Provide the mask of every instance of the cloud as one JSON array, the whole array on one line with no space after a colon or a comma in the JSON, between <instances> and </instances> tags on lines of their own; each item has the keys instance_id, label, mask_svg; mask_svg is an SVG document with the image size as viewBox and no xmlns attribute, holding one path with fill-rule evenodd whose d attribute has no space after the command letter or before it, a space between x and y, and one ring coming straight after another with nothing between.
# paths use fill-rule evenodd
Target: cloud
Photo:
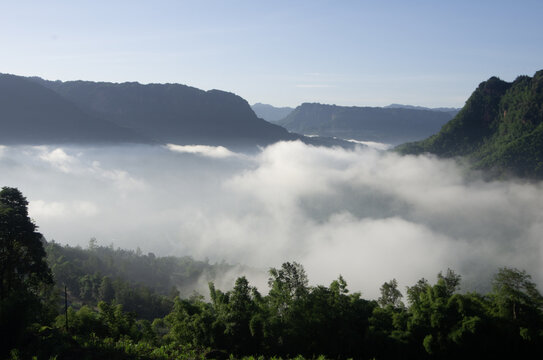
<instances>
[{"instance_id":1,"label":"cloud","mask_svg":"<svg viewBox=\"0 0 543 360\"><path fill-rule=\"evenodd\" d=\"M352 139L347 139L345 140L353 143L365 145L371 148L378 150L387 150L391 149L394 145L384 143L369 141L363 141Z\"/></svg>"},{"instance_id":2,"label":"cloud","mask_svg":"<svg viewBox=\"0 0 543 360\"><path fill-rule=\"evenodd\" d=\"M221 146L194 145L183 145L167 144L166 147L170 150L176 152L182 153L193 154L214 158L224 158L228 157L239 156L239 154L231 151L225 147Z\"/></svg>"},{"instance_id":3,"label":"cloud","mask_svg":"<svg viewBox=\"0 0 543 360\"><path fill-rule=\"evenodd\" d=\"M29 212L32 217L40 218L41 219L46 218L64 220L75 217L93 217L99 213L98 207L93 203L89 201L62 202L56 201L47 202L42 200L34 200L29 202Z\"/></svg>"},{"instance_id":4,"label":"cloud","mask_svg":"<svg viewBox=\"0 0 543 360\"><path fill-rule=\"evenodd\" d=\"M461 168L454 162L425 156L413 157L360 149L353 151L306 146L300 143L279 143L266 148L257 160L258 166L228 180L227 187L245 204L244 208L201 223L195 218L191 229L206 229L190 232L195 239L195 248L202 247L198 254L211 253L231 259L241 258L253 265L278 263L286 259L294 259L306 265L309 274L317 274L316 279L330 281L341 272L357 288L374 295L381 283L396 276L403 285L413 284L420 277L432 278L440 271L450 267L462 272L468 285L476 286L489 278L501 266L514 266L526 268L537 278L541 272L541 252L538 239L533 236L543 224L543 191L540 184L523 184L512 182L487 182L465 179Z\"/></svg>"},{"instance_id":5,"label":"cloud","mask_svg":"<svg viewBox=\"0 0 543 360\"><path fill-rule=\"evenodd\" d=\"M56 148L52 150L47 146L34 146L29 149L24 149L23 152L30 156L35 156L42 161L50 165L55 169L59 170L64 173L82 177L92 177L107 182L113 183L122 194L126 194L127 191L137 191L142 190L145 186L145 182L132 176L127 171L113 167L114 168L104 168L100 161L95 160L84 157L82 159L82 154L81 150L89 152L89 149L70 149Z\"/></svg>"},{"instance_id":6,"label":"cloud","mask_svg":"<svg viewBox=\"0 0 543 360\"><path fill-rule=\"evenodd\" d=\"M48 163L62 171L67 173L71 171L71 165L77 162L75 157L69 155L61 148L56 148L55 150L49 151L47 147L36 147L41 153L39 156L40 159Z\"/></svg>"},{"instance_id":7,"label":"cloud","mask_svg":"<svg viewBox=\"0 0 543 360\"><path fill-rule=\"evenodd\" d=\"M20 187L30 202L30 213L45 236L61 242L85 246L90 237L96 237L100 243L133 249L137 247L163 255L190 255L196 258L242 264L261 271L252 271L249 278L266 291L265 270L286 261L297 261L304 264L312 284L328 284L341 273L354 291L362 291L364 296L375 297L381 284L393 278L398 280L402 289L423 277L433 280L438 272L450 267L462 274L465 289L480 289L502 265L526 269L538 284L543 285L543 249L540 235L543 231L543 184L514 181L485 182L472 175L466 178L464 169L454 161L428 156L403 156L370 148L345 149L316 147L297 142L282 142L267 147L257 154L221 157L182 156L172 147L147 146L109 147L91 149L67 147L53 154L58 149L46 150L51 163L42 159L43 149L25 148L4 149L18 166L0 162L0 170L6 185ZM198 155L215 151L215 147L203 146ZM234 272L224 279L224 286L235 277ZM59 171L59 166L66 166L68 171Z\"/></svg>"},{"instance_id":8,"label":"cloud","mask_svg":"<svg viewBox=\"0 0 543 360\"><path fill-rule=\"evenodd\" d=\"M135 178L130 175L127 171L116 169L103 169L99 161L92 161L92 167L88 169L89 172L96 175L99 178L108 181L110 181L123 193L127 191L134 191L143 190L145 187L145 183L140 179Z\"/></svg>"}]
</instances>

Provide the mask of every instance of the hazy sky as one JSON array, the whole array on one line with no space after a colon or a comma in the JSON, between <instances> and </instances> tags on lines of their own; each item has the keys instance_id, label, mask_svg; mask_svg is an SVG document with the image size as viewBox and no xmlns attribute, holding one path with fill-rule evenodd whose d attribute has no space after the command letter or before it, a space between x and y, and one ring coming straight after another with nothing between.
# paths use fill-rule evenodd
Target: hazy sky
<instances>
[{"instance_id":1,"label":"hazy sky","mask_svg":"<svg viewBox=\"0 0 543 360\"><path fill-rule=\"evenodd\" d=\"M0 0L0 72L39 76L49 79L71 80L78 79L101 81L177 82L205 89L217 88L237 93L251 103L262 102L280 106L295 106L305 101L351 105L386 105L392 103L405 103L428 106L461 106L480 81L494 75L511 82L518 74L531 75L543 67L543 30L541 23L543 1L298 1L159 1L16 1Z\"/></svg>"}]
</instances>

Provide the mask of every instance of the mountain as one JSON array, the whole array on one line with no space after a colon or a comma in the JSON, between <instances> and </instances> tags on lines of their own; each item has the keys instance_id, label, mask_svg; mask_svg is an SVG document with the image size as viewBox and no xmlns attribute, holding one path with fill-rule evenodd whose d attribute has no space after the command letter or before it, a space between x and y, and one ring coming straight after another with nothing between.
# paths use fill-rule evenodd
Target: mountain
<instances>
[{"instance_id":1,"label":"mountain","mask_svg":"<svg viewBox=\"0 0 543 360\"><path fill-rule=\"evenodd\" d=\"M80 81L48 81L33 77L35 82L51 90L80 107L96 113L105 119L120 126L126 127L145 135L160 143L183 143L235 146L265 145L281 140L293 140L300 137L289 133L283 128L258 118L244 99L232 93L216 90L206 91L180 84L163 84L115 83Z\"/></svg>"},{"instance_id":2,"label":"mountain","mask_svg":"<svg viewBox=\"0 0 543 360\"><path fill-rule=\"evenodd\" d=\"M23 77L4 74L0 74L0 144L32 144L63 143L101 143L124 142L146 142L151 140L133 131L103 119L97 114L83 109L62 97L53 91Z\"/></svg>"},{"instance_id":3,"label":"mountain","mask_svg":"<svg viewBox=\"0 0 543 360\"><path fill-rule=\"evenodd\" d=\"M164 84L114 83L79 81L49 81L34 77L30 78L0 73L0 144L30 144L34 145L68 143L74 144L165 143L223 145L239 150L247 150L284 140L299 140L315 145L353 147L352 143L330 138L310 138L289 132L285 129L257 117L247 102L235 94L217 90L205 91L179 84Z\"/></svg>"},{"instance_id":4,"label":"mountain","mask_svg":"<svg viewBox=\"0 0 543 360\"><path fill-rule=\"evenodd\" d=\"M445 125L439 133L425 140L402 145L397 148L400 153L409 154L432 153L442 157L462 156L470 160L474 168L490 170L493 176L505 176L509 174L530 178L543 179L543 70L539 70L533 77L519 76L514 82L509 83L493 77L479 85L455 118Z\"/></svg>"},{"instance_id":5,"label":"mountain","mask_svg":"<svg viewBox=\"0 0 543 360\"><path fill-rule=\"evenodd\" d=\"M274 123L284 118L290 114L294 109L290 107L275 107L271 105L259 103L255 103L251 107L257 116L269 122Z\"/></svg>"},{"instance_id":6,"label":"mountain","mask_svg":"<svg viewBox=\"0 0 543 360\"><path fill-rule=\"evenodd\" d=\"M290 131L303 134L336 137L344 139L350 139L381 142L394 144L398 144L408 141L419 140L438 132L442 125L451 119L452 115L446 112L416 109L365 107L348 107L332 105L326 105L315 103L304 103L293 111L284 119L277 123Z\"/></svg>"},{"instance_id":7,"label":"mountain","mask_svg":"<svg viewBox=\"0 0 543 360\"><path fill-rule=\"evenodd\" d=\"M407 109L424 110L437 111L450 113L453 117L461 110L458 108L446 107L430 108L426 107L409 105L399 104L390 104L390 105L383 107L386 108L402 108Z\"/></svg>"}]
</instances>

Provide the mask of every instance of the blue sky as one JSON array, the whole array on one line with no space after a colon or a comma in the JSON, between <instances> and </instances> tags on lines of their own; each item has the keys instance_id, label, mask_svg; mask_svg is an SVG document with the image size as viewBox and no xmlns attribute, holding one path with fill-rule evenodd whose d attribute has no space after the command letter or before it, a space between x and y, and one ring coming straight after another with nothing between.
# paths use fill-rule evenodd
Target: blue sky
<instances>
[{"instance_id":1,"label":"blue sky","mask_svg":"<svg viewBox=\"0 0 543 360\"><path fill-rule=\"evenodd\" d=\"M138 81L144 83L181 83L204 89L219 89L234 92L252 103L262 102L280 106L295 106L303 102L317 102L342 105L378 106L396 103L430 106L461 106L479 83L494 75L511 82L519 74L530 75L543 68L543 1L315 1L208 1L204 0L192 1L16 1L0 0L0 72L43 77L50 80Z\"/></svg>"}]
</instances>

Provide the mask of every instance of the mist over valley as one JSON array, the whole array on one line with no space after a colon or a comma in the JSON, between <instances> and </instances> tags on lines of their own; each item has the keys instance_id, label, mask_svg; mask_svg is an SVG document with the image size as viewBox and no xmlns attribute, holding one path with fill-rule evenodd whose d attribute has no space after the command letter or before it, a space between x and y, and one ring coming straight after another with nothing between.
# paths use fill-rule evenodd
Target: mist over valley
<instances>
[{"instance_id":1,"label":"mist over valley","mask_svg":"<svg viewBox=\"0 0 543 360\"><path fill-rule=\"evenodd\" d=\"M362 360L543 359L543 81L541 35L542 1L511 2L299 1L179 1L89 2L57 0L50 2L0 2L0 258L0 359L239 360Z\"/></svg>"},{"instance_id":2,"label":"mist over valley","mask_svg":"<svg viewBox=\"0 0 543 360\"><path fill-rule=\"evenodd\" d=\"M467 176L464 167L453 160L443 160L433 156L403 156L366 147L351 149L312 146L296 141L278 143L265 147L258 153L234 152L223 147L170 145L68 146L2 146L0 156L0 171L5 185L18 187L29 199L29 213L45 237L60 243L86 247L93 236L102 245L153 252L158 256L191 256L197 259L243 265L254 270L244 274L265 293L268 269L289 260L304 264L312 284L328 284L341 273L353 289L377 298L379 285L395 277L402 287L415 283L421 277L432 278L440 271L451 268L463 275L463 290L478 289L501 266L512 266L526 269L538 283L542 284L540 236L543 226L543 189L541 184L522 181L483 181L476 175ZM227 280L215 279L228 287L238 274L234 272ZM206 293L207 280L197 291Z\"/></svg>"},{"instance_id":3,"label":"mist over valley","mask_svg":"<svg viewBox=\"0 0 543 360\"><path fill-rule=\"evenodd\" d=\"M18 187L29 199L29 213L47 239L84 248L92 237L98 244L166 256L190 256L198 260L237 265L229 273L210 279L229 288L242 270L261 291L267 291L267 269L289 260L305 265L313 284L326 284L342 274L353 288L375 298L381 283L395 277L403 287L451 267L463 276L463 291L479 290L501 266L525 268L541 284L541 251L539 234L543 227L542 186L538 180L537 143L540 138L541 119L536 115L541 107L541 86L541 71L531 78L524 75L511 84L491 78L478 87L460 112L453 108L428 108L395 104L385 107L350 107L305 103L294 109L258 105L256 110L279 111L286 117L276 122L307 137L259 119L245 100L234 94L217 90L205 91L179 84L102 83L78 81L62 82L0 74L0 86L5 104L0 110L4 126L0 156L0 169L4 186ZM489 143L483 135L502 147L512 141L501 131L489 133L478 122L482 115L505 129L516 126L516 137L531 139L517 152L512 163L498 151L490 152L501 174L522 163L525 176L489 176L490 172L477 170L476 161L451 141L438 149L466 157L441 157L420 151L417 155L401 155L409 149L445 136ZM513 101L524 88L531 88L531 102L521 106ZM436 133L427 140L391 148L401 140L420 139ZM192 289L207 294L208 275ZM485 88L492 92L493 100L478 101ZM508 122L503 118L508 110L517 116ZM185 284L178 284L185 295L189 290ZM525 122L520 129L510 121Z\"/></svg>"}]
</instances>

